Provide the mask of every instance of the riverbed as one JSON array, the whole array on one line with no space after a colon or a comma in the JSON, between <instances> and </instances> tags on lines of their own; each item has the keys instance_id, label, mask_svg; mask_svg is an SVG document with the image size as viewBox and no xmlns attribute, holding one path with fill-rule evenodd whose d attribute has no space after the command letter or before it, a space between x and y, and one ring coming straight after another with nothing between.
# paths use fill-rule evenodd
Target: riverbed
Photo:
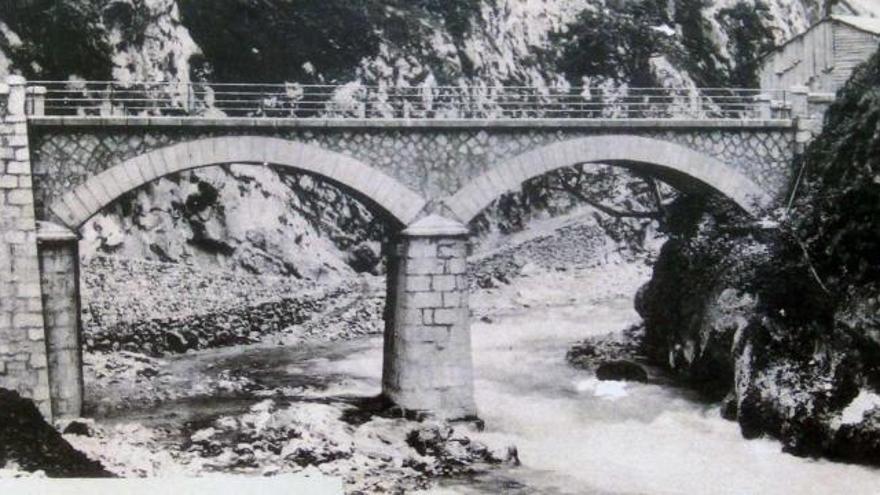
<instances>
[{"instance_id":1,"label":"riverbed","mask_svg":"<svg viewBox=\"0 0 880 495\"><path fill-rule=\"evenodd\" d=\"M638 321L626 283L612 283L643 277L643 272L624 273L628 268L572 274L538 274L499 290L474 296L475 315L472 324L476 398L480 417L485 421L486 431L475 435L489 443L516 445L522 465L491 470L472 476L441 480L433 491L441 493L655 494L659 493L768 494L876 494L880 488L880 469L800 458L782 453L780 444L770 439L744 440L736 423L721 418L717 404L707 404L689 391L662 380L655 384L597 381L591 373L568 366L564 355L572 343L587 336L621 330ZM191 380L176 386L195 386L207 376L234 372L259 388L259 394L237 389L217 399L183 398L119 416L107 414L99 423L139 422L169 428L207 421L220 415L240 414L267 396L266 391L283 390L287 401L314 401L316 397L354 398L376 396L380 391L382 341L378 336L339 343L288 346L283 342L199 352L171 359L168 363L170 373ZM598 287L617 287L622 290L593 290Z\"/></svg>"}]
</instances>

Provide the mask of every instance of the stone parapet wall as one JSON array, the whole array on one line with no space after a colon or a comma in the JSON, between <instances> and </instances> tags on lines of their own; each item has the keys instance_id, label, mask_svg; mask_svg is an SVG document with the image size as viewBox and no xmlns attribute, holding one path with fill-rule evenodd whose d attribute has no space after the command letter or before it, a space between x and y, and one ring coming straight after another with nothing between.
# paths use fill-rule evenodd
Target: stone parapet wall
<instances>
[{"instance_id":1,"label":"stone parapet wall","mask_svg":"<svg viewBox=\"0 0 880 495\"><path fill-rule=\"evenodd\" d=\"M50 394L37 245L37 235L27 122L25 114L25 80L11 76L5 84L0 84L0 177L0 388L12 389L34 400L44 415L51 418Z\"/></svg>"}]
</instances>

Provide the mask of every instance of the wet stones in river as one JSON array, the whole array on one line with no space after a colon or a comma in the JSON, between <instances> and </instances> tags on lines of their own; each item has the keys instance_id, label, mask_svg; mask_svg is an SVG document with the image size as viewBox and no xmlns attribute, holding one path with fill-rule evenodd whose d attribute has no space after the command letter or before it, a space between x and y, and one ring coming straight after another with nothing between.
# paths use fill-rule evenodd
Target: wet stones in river
<instances>
[{"instance_id":1,"label":"wet stones in river","mask_svg":"<svg viewBox=\"0 0 880 495\"><path fill-rule=\"evenodd\" d=\"M67 435L68 434L88 437L92 437L94 434L94 421L86 419L76 419L70 421L63 429L63 434Z\"/></svg>"},{"instance_id":2,"label":"wet stones in river","mask_svg":"<svg viewBox=\"0 0 880 495\"><path fill-rule=\"evenodd\" d=\"M475 472L480 464L496 465L505 463L513 466L520 465L516 446L508 446L493 449L445 423L425 424L412 429L407 435L406 442L418 455L404 460L404 465L424 473L447 475L465 474Z\"/></svg>"},{"instance_id":3,"label":"wet stones in river","mask_svg":"<svg viewBox=\"0 0 880 495\"><path fill-rule=\"evenodd\" d=\"M642 382L648 382L648 377L647 373L643 367L631 361L618 360L602 362L596 369L596 375L599 380L631 381Z\"/></svg>"}]
</instances>

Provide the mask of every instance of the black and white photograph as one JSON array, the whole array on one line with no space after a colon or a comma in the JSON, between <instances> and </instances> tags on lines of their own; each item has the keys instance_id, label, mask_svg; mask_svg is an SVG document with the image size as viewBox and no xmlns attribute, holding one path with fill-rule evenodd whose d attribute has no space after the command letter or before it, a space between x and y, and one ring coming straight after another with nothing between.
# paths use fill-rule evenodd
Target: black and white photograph
<instances>
[{"instance_id":1,"label":"black and white photograph","mask_svg":"<svg viewBox=\"0 0 880 495\"><path fill-rule=\"evenodd\" d=\"M880 0L0 0L0 494L155 494L880 495Z\"/></svg>"}]
</instances>

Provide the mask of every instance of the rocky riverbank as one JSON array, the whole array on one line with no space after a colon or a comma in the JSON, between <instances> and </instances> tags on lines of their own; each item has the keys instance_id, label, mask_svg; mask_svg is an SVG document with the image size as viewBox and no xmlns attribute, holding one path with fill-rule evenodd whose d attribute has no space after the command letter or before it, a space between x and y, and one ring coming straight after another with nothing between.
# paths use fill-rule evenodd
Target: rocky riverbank
<instances>
[{"instance_id":1,"label":"rocky riverbank","mask_svg":"<svg viewBox=\"0 0 880 495\"><path fill-rule=\"evenodd\" d=\"M430 487L437 477L467 475L501 465L515 465L518 461L516 451L512 446L483 441L474 425L410 420L384 414L370 402L359 404L307 390L306 395L314 394L310 400L300 394L295 402L281 390L263 390L262 395L269 397L239 411L187 423L182 429L160 424L147 425L135 422L108 424L91 423L77 434L71 433L64 435L75 447L103 463L114 474L125 477L196 476L218 473L258 476L311 472L344 479L347 493L397 493Z\"/></svg>"},{"instance_id":2,"label":"rocky riverbank","mask_svg":"<svg viewBox=\"0 0 880 495\"><path fill-rule=\"evenodd\" d=\"M818 456L870 464L880 464L880 398L876 384L877 371L876 310L871 304L875 297L865 293L834 311L809 271L791 251L779 252L785 241L775 232L749 227L749 223L729 217L730 209L699 214L712 206L681 203L675 210L679 228L660 252L651 281L639 291L635 305L645 324L632 331L588 339L571 348L567 359L577 366L595 370L604 363L620 360L638 364L649 371L653 365L701 392L708 399L720 402L722 415L739 423L744 438L769 435L780 439L784 451L799 455Z\"/></svg>"},{"instance_id":3,"label":"rocky riverbank","mask_svg":"<svg viewBox=\"0 0 880 495\"><path fill-rule=\"evenodd\" d=\"M283 334L288 339L335 340L382 332L381 317L384 299L384 279L368 274L352 274L333 283L322 283L294 278L201 268L188 264L124 259L113 257L94 257L83 267L83 321L86 350L103 353L125 351L149 355L155 357L194 350L260 342L269 335Z\"/></svg>"},{"instance_id":4,"label":"rocky riverbank","mask_svg":"<svg viewBox=\"0 0 880 495\"><path fill-rule=\"evenodd\" d=\"M876 90L880 82L880 52L856 71L827 113L822 133L812 142L798 164L802 174L788 208L754 220L724 201L702 198L682 198L668 209L669 241L663 246L650 282L638 293L636 307L645 322L645 334L638 351L722 404L723 416L737 421L746 439L767 435L780 439L785 452L880 465L880 257L880 169L877 158L880 147L880 98ZM571 353L574 361L589 361L595 345L583 345Z\"/></svg>"}]
</instances>

